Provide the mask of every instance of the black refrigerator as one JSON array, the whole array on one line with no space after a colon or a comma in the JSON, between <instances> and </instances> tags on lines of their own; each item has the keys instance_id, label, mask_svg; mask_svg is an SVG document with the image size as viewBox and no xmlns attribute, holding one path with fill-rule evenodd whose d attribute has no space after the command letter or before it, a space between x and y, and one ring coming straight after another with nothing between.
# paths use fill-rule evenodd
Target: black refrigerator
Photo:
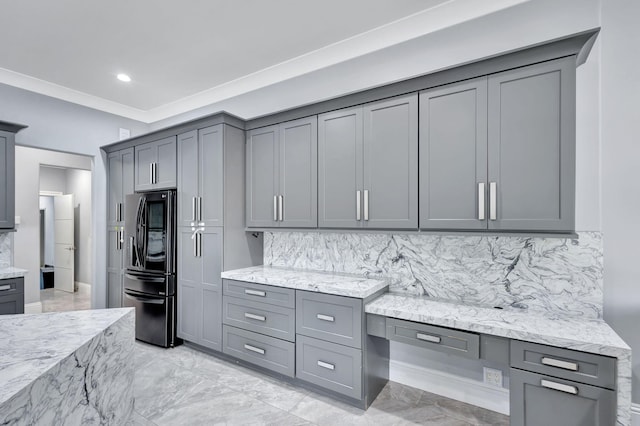
<instances>
[{"instance_id":1,"label":"black refrigerator","mask_svg":"<svg viewBox=\"0 0 640 426\"><path fill-rule=\"evenodd\" d=\"M136 339L152 344L164 347L171 347L176 345L176 214L176 190L128 194L125 200L125 226L126 266L124 282L124 306L135 307L135 331Z\"/></svg>"}]
</instances>

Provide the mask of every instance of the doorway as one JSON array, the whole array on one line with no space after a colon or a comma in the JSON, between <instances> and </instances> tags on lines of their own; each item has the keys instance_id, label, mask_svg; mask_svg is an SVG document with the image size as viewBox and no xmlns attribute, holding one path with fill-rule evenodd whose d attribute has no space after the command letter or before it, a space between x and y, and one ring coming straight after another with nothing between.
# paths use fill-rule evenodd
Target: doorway
<instances>
[{"instance_id":1,"label":"doorway","mask_svg":"<svg viewBox=\"0 0 640 426\"><path fill-rule=\"evenodd\" d=\"M55 166L40 165L39 201L40 207L40 298L43 312L91 309L91 278L92 274L91 243L91 171Z\"/></svg>"}]
</instances>

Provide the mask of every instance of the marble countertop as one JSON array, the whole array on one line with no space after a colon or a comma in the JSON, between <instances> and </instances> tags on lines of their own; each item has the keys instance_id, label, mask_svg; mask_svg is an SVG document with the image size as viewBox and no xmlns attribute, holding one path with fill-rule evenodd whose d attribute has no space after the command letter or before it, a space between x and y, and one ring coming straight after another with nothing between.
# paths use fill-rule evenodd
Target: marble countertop
<instances>
[{"instance_id":1,"label":"marble countertop","mask_svg":"<svg viewBox=\"0 0 640 426\"><path fill-rule=\"evenodd\" d=\"M14 395L66 358L107 328L126 316L134 314L134 308L92 310L35 314L5 315L0 316L0 406Z\"/></svg>"},{"instance_id":2,"label":"marble countertop","mask_svg":"<svg viewBox=\"0 0 640 426\"><path fill-rule=\"evenodd\" d=\"M311 271L287 268L264 266L256 266L241 269L222 272L222 278L295 289L325 293L356 298L366 298L388 287L388 282L383 279L373 279L355 275Z\"/></svg>"},{"instance_id":3,"label":"marble countertop","mask_svg":"<svg viewBox=\"0 0 640 426\"><path fill-rule=\"evenodd\" d=\"M0 268L0 279L8 279L13 278L24 277L27 273L28 271L23 269L12 267L8 267L4 268Z\"/></svg>"},{"instance_id":4,"label":"marble countertop","mask_svg":"<svg viewBox=\"0 0 640 426\"><path fill-rule=\"evenodd\" d=\"M540 312L505 310L469 305L448 301L391 293L387 293L367 304L364 310L368 313L470 331L562 347L587 352L616 357L630 354L630 348L615 332L611 327L602 320L579 317L570 317Z\"/></svg>"}]
</instances>

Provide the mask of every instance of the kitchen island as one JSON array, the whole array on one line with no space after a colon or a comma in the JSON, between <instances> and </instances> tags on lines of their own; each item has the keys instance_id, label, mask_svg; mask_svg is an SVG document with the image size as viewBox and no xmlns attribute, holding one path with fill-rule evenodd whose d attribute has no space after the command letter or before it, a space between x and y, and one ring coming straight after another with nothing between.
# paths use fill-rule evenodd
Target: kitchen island
<instances>
[{"instance_id":1,"label":"kitchen island","mask_svg":"<svg viewBox=\"0 0 640 426\"><path fill-rule=\"evenodd\" d=\"M130 308L94 310L26 315L11 315L0 317L0 424L6 425L41 424L61 424L70 425L93 424L117 425L125 424L133 410L133 366L132 362L134 347L134 310Z\"/></svg>"}]
</instances>

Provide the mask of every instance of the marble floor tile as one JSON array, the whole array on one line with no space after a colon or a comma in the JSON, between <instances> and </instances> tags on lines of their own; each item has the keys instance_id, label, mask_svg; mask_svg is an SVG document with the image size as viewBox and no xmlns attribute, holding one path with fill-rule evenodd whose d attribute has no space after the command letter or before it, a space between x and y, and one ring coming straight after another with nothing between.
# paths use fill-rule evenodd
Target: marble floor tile
<instances>
[{"instance_id":1,"label":"marble floor tile","mask_svg":"<svg viewBox=\"0 0 640 426\"><path fill-rule=\"evenodd\" d=\"M199 425L326 425L337 426L348 425L395 426L416 425L453 426L508 425L509 417L393 382L389 382L368 410L364 411L242 366L199 351L186 345L165 349L136 341L135 412L128 426Z\"/></svg>"},{"instance_id":2,"label":"marble floor tile","mask_svg":"<svg viewBox=\"0 0 640 426\"><path fill-rule=\"evenodd\" d=\"M91 309L91 294L89 286L80 285L77 292L71 293L51 288L40 290L40 300L42 304L42 312L57 312L83 310Z\"/></svg>"}]
</instances>

